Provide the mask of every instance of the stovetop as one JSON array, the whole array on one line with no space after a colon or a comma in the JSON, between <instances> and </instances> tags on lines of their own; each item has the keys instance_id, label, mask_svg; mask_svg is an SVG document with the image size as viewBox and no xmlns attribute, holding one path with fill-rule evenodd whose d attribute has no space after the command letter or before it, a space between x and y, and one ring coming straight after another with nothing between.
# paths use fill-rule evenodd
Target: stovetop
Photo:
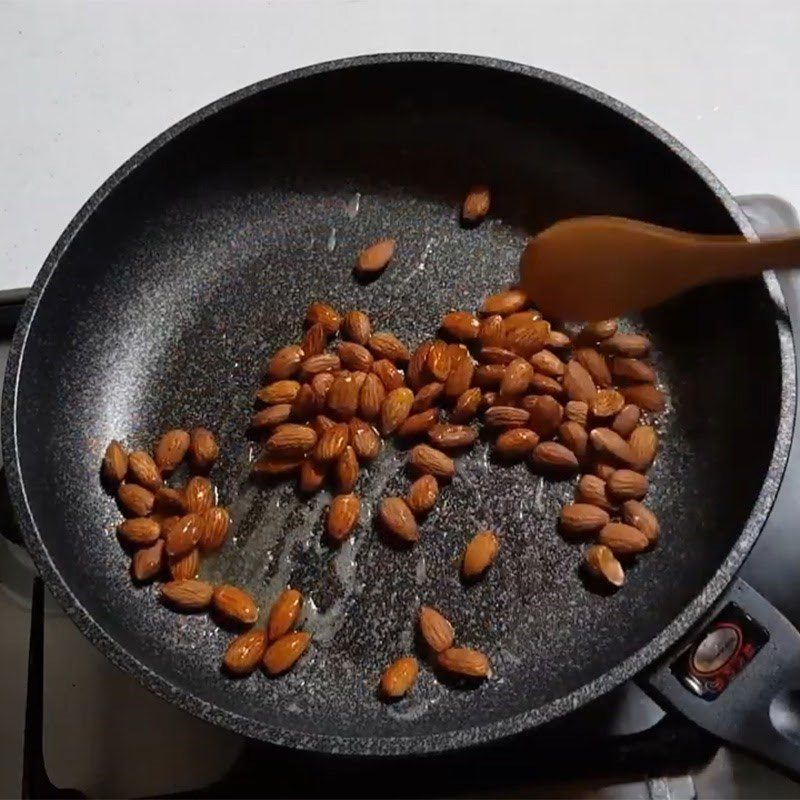
<instances>
[{"instance_id":1,"label":"stovetop","mask_svg":"<svg viewBox=\"0 0 800 800\"><path fill-rule=\"evenodd\" d=\"M23 550L0 539L0 606L0 633L8 646L7 670L15 678L0 686L4 714L0 735L7 758L0 766L0 796L19 794L23 729L28 729L26 789L27 796L50 796L57 787L71 787L91 796L434 796L483 795L650 797L678 798L732 796L728 751L720 754L717 740L676 713L665 711L633 681L562 719L502 743L462 753L386 761L310 755L255 743L191 717L157 698L108 663L83 637L39 586L32 590L33 568ZM800 594L795 587L800 544L792 523L800 513L800 495L784 482L765 530L740 574L796 623L800 624ZM770 195L738 199L761 235L799 228L793 207ZM0 357L4 363L21 294L0 293ZM797 796L800 786L752 765L753 780L770 796ZM791 316L800 320L800 275L785 274L781 281ZM800 448L793 448L789 460L789 474L800 475ZM0 527L6 530L9 509L0 493ZM32 629L30 665L26 663L28 629ZM25 683L32 687L25 716Z\"/></svg>"}]
</instances>

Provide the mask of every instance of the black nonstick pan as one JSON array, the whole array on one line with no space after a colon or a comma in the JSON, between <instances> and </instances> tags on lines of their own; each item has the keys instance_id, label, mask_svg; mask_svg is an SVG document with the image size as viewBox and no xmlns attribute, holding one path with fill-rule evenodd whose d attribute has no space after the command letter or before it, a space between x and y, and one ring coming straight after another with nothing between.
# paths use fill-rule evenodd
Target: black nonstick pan
<instances>
[{"instance_id":1,"label":"black nonstick pan","mask_svg":"<svg viewBox=\"0 0 800 800\"><path fill-rule=\"evenodd\" d=\"M579 576L580 549L556 535L555 514L574 489L571 482L545 482L523 465L508 468L492 462L485 442L460 459L457 476L423 527L419 546L402 553L385 546L367 514L352 542L333 552L320 541L326 497L298 500L291 484L262 488L248 481L252 445L245 435L253 399L270 352L300 336L304 308L314 300L368 311L379 328L390 329L412 346L431 335L444 311L478 306L482 297L513 282L525 237L564 216L616 214L706 233L753 233L732 198L695 158L657 127L628 108L580 84L527 67L470 57L408 54L369 57L312 67L249 87L193 114L141 150L99 189L62 234L36 281L16 333L3 398L3 443L10 493L27 546L48 586L84 633L114 662L184 709L254 738L319 751L372 755L432 752L484 742L537 726L596 698L655 661L713 606L758 537L782 477L794 418L794 352L777 285L770 279L697 291L629 323L653 336L657 368L670 399L649 501L662 521L662 542L630 571L624 589L607 597L589 591ZM135 588L114 530L120 513L97 479L100 460L110 438L147 448L164 429L200 424L218 432L223 456L212 474L236 522L236 537L203 574L248 587L264 607L286 582L304 590L314 644L296 669L278 681L259 674L238 682L220 675L220 658L231 637L205 616L178 616L159 604L155 587ZM474 689L445 685L425 668L411 697L390 706L376 700L376 680L387 661L414 648L413 619L420 602L434 603L452 619L461 642L487 650L495 666L493 679ZM501 533L502 553L484 581L466 589L453 563L468 535L485 526ZM401 455L388 446L357 487L370 514L379 498L407 486ZM351 272L362 246L389 234L400 242L393 264L379 280L363 284ZM475 230L461 228L456 209L466 187L488 183L495 198L491 217Z\"/></svg>"}]
</instances>

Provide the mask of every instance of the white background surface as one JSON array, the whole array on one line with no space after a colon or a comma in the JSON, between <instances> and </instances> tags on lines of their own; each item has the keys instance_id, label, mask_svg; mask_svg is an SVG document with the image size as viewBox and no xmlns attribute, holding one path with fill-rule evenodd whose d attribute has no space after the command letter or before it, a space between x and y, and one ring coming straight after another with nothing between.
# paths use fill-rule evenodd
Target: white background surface
<instances>
[{"instance_id":1,"label":"white background surface","mask_svg":"<svg viewBox=\"0 0 800 800\"><path fill-rule=\"evenodd\" d=\"M800 2L796 0L371 0L216 0L151 0L94 2L67 0L0 1L0 288L28 285L63 228L98 185L130 155L165 128L205 104L248 83L312 62L379 51L434 50L482 54L528 63L569 75L615 96L648 115L689 146L734 193L772 192L800 206L799 86L800 80Z\"/></svg>"}]
</instances>

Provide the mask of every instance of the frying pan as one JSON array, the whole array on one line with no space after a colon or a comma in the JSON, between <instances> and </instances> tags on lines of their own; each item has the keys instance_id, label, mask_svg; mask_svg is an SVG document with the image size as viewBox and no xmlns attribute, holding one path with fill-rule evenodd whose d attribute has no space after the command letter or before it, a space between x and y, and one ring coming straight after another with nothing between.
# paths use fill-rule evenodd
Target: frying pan
<instances>
[{"instance_id":1,"label":"frying pan","mask_svg":"<svg viewBox=\"0 0 800 800\"><path fill-rule=\"evenodd\" d=\"M794 352L777 285L772 278L694 292L627 324L648 331L654 341L654 361L670 399L648 501L662 521L662 543L630 570L625 588L609 597L589 592L579 576L580 549L558 537L553 521L574 487L493 463L485 441L459 460L457 475L424 525L420 544L408 552L392 551L373 530L372 511L379 498L408 486L401 452L390 446L358 479L365 515L353 540L334 552L320 541L326 496L301 501L290 484L261 488L248 480L252 446L244 434L268 354L300 336L303 311L313 299L368 311L377 328L390 329L412 346L432 334L445 310L476 307L484 296L513 281L525 237L562 217L610 213L707 233L753 233L739 207L699 161L651 122L604 95L567 79L528 67L473 57L427 54L372 56L311 67L251 86L196 112L141 149L96 192L56 244L35 282L15 336L3 399L3 441L9 490L24 540L49 588L83 632L115 663L176 705L253 738L318 751L373 755L432 752L484 742L537 726L600 696L655 661L709 609L730 583L760 532L783 474L794 415ZM159 604L155 587L134 587L114 531L120 513L97 479L106 442L117 437L131 447L148 447L165 428L198 424L218 432L222 456L212 475L232 513L237 535L203 573L250 589L264 608L286 582L305 592L314 644L297 668L279 680L223 678L218 665L231 636L205 616L177 616ZM452 619L460 642L489 652L496 675L477 689L444 685L425 667L412 696L392 706L375 699L376 678L388 660L414 649L413 618L421 602L434 604ZM453 563L470 533L487 526L502 536L501 556L484 581L465 589ZM364 245L388 234L399 238L394 263L378 281L362 283L351 277L355 255ZM455 210L466 187L477 182L492 186L492 217L474 231L460 228Z\"/></svg>"}]
</instances>

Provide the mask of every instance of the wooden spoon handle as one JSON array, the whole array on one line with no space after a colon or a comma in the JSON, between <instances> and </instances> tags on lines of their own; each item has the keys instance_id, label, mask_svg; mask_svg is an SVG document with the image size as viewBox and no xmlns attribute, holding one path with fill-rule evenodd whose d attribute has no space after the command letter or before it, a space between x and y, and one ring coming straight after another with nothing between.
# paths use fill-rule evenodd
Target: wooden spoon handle
<instances>
[{"instance_id":1,"label":"wooden spoon handle","mask_svg":"<svg viewBox=\"0 0 800 800\"><path fill-rule=\"evenodd\" d=\"M720 280L755 276L766 270L776 270L796 268L800 267L800 236L783 237L756 242L749 242L742 237L697 236L688 253L698 273L698 283L714 280Z\"/></svg>"}]
</instances>

